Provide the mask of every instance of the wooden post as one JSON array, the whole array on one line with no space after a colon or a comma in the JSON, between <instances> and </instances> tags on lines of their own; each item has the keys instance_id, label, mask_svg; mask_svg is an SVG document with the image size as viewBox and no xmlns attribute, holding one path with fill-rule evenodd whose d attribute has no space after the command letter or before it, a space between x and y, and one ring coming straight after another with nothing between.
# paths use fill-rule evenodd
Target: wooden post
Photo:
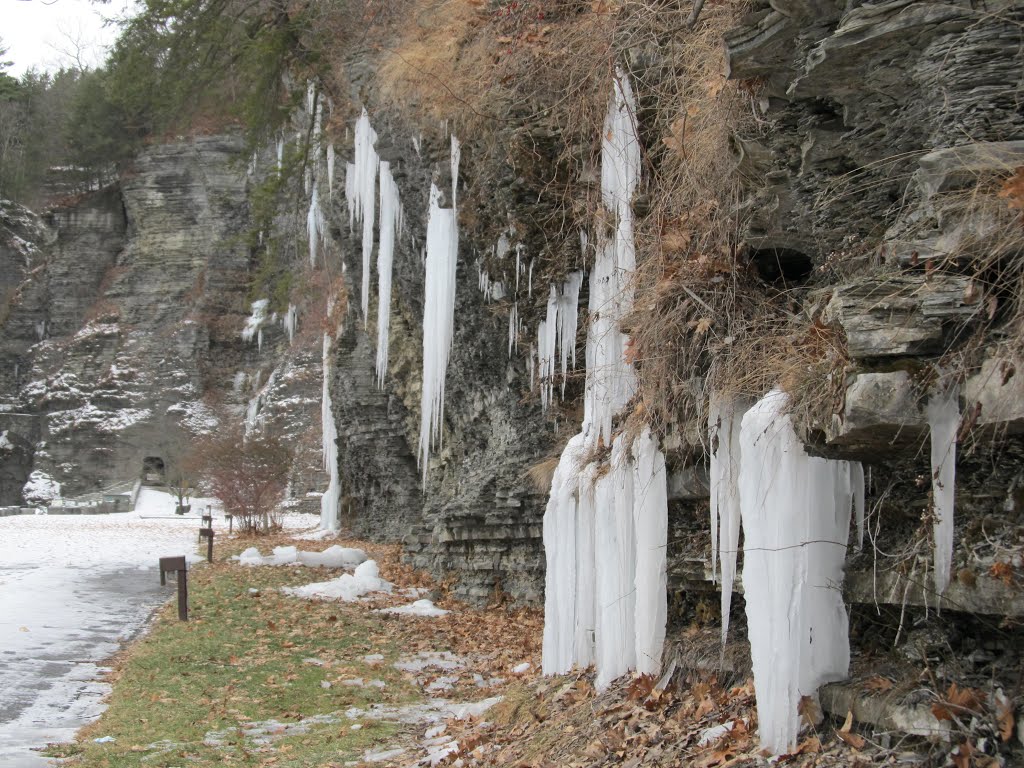
<instances>
[{"instance_id":1,"label":"wooden post","mask_svg":"<svg viewBox=\"0 0 1024 768\"><path fill-rule=\"evenodd\" d=\"M230 513L225 513L226 518L229 523L229 534L233 532L233 515Z\"/></svg>"},{"instance_id":2,"label":"wooden post","mask_svg":"<svg viewBox=\"0 0 1024 768\"><path fill-rule=\"evenodd\" d=\"M161 585L166 585L165 575L169 572L177 572L178 601L178 610L179 620L188 621L188 604L186 558L182 556L160 558L159 562Z\"/></svg>"},{"instance_id":3,"label":"wooden post","mask_svg":"<svg viewBox=\"0 0 1024 768\"><path fill-rule=\"evenodd\" d=\"M183 568L177 572L178 600L178 616L181 621L188 621L188 601L187 578L187 571Z\"/></svg>"},{"instance_id":4,"label":"wooden post","mask_svg":"<svg viewBox=\"0 0 1024 768\"><path fill-rule=\"evenodd\" d=\"M214 532L212 528L204 528L200 529L200 540L205 537L207 540L207 556L208 562L212 563L213 559L213 548Z\"/></svg>"}]
</instances>

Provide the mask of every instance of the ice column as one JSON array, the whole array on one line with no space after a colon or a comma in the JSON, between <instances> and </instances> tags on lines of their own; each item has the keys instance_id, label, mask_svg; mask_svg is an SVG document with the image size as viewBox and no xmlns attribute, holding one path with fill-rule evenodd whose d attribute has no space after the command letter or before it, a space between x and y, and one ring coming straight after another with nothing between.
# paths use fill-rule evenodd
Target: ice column
<instances>
[{"instance_id":1,"label":"ice column","mask_svg":"<svg viewBox=\"0 0 1024 768\"><path fill-rule=\"evenodd\" d=\"M441 441L446 373L453 334L458 244L457 211L455 205L460 151L457 139L452 135L451 156L452 188L453 208L440 207L441 192L433 184L431 188L427 229L423 334L423 381L421 395L421 420L419 444L419 461L425 485L431 445Z\"/></svg>"},{"instance_id":2,"label":"ice column","mask_svg":"<svg viewBox=\"0 0 1024 768\"><path fill-rule=\"evenodd\" d=\"M542 410L546 411L550 405L553 397L554 360L556 355L557 321L558 298L556 286L551 285L547 308L546 319L538 324L537 335L538 372L541 394Z\"/></svg>"},{"instance_id":3,"label":"ice column","mask_svg":"<svg viewBox=\"0 0 1024 768\"><path fill-rule=\"evenodd\" d=\"M321 239L326 228L324 216L319 201L319 194L315 185L313 186L309 209L307 215L307 228L310 262L311 266L316 266Z\"/></svg>"},{"instance_id":4,"label":"ice column","mask_svg":"<svg viewBox=\"0 0 1024 768\"><path fill-rule=\"evenodd\" d=\"M656 675L660 669L667 617L666 591L667 499L667 484L665 460L649 430L645 429L633 445L634 468L632 509L636 543L635 589L636 599L634 623L636 662L637 672Z\"/></svg>"},{"instance_id":5,"label":"ice column","mask_svg":"<svg viewBox=\"0 0 1024 768\"><path fill-rule=\"evenodd\" d=\"M934 581L936 591L940 596L949 584L953 549L954 525L955 475L957 445L957 435L960 419L958 387L953 386L945 390L932 393L927 404L926 413L930 429L931 459L933 497Z\"/></svg>"},{"instance_id":6,"label":"ice column","mask_svg":"<svg viewBox=\"0 0 1024 768\"><path fill-rule=\"evenodd\" d=\"M786 412L788 395L776 388L751 408L741 419L740 442L742 459L739 486L744 539L744 589L756 693L761 746L779 755L795 745L799 726L798 708L802 696L816 696L819 685L846 677L849 664L848 620L841 592L852 502L850 464L807 456Z\"/></svg>"},{"instance_id":7,"label":"ice column","mask_svg":"<svg viewBox=\"0 0 1024 768\"><path fill-rule=\"evenodd\" d=\"M376 370L378 386L382 387L387 370L394 247L396 240L396 232L401 226L401 211L398 190L390 171L390 164L385 161L380 161L380 208L381 212L379 245L377 265L378 275L378 310Z\"/></svg>"},{"instance_id":8,"label":"ice column","mask_svg":"<svg viewBox=\"0 0 1024 768\"><path fill-rule=\"evenodd\" d=\"M324 530L338 530L340 526L339 511L341 491L340 482L340 473L338 464L337 431L333 413L329 387L331 367L331 336L325 333L323 339L323 356L322 360L323 376L322 405L322 443L324 467L329 475L329 484L321 500L321 518L320 527Z\"/></svg>"}]
</instances>

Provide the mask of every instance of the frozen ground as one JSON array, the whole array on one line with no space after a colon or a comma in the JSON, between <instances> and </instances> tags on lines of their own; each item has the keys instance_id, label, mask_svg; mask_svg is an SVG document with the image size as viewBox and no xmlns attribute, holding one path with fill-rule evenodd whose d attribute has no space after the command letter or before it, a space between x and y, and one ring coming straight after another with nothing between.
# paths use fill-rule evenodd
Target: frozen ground
<instances>
[{"instance_id":1,"label":"frozen ground","mask_svg":"<svg viewBox=\"0 0 1024 768\"><path fill-rule=\"evenodd\" d=\"M19 516L0 518L0 765L4 768L34 768L51 764L30 748L70 739L76 730L98 714L108 687L96 680L102 670L99 665L141 629L153 609L174 594L171 586L160 588L157 567L160 556L195 555L198 516L174 516L174 498L159 491L143 488L135 512L106 515ZM193 500L193 510L205 509L210 500ZM220 530L224 521L215 519L214 527Z\"/></svg>"}]
</instances>

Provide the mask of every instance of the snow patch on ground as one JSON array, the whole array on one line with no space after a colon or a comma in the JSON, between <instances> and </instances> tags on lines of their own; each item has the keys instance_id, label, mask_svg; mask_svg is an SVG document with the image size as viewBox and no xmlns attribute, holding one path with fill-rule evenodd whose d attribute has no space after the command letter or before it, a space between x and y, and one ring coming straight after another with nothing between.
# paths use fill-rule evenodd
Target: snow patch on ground
<instances>
[{"instance_id":1,"label":"snow patch on ground","mask_svg":"<svg viewBox=\"0 0 1024 768\"><path fill-rule=\"evenodd\" d=\"M322 552L306 552L297 550L294 546L274 547L272 555L262 556L258 548L250 547L234 558L243 566L260 566L303 565L313 567L341 568L356 567L367 560L366 552L361 549L347 548L335 545Z\"/></svg>"},{"instance_id":2,"label":"snow patch on ground","mask_svg":"<svg viewBox=\"0 0 1024 768\"><path fill-rule=\"evenodd\" d=\"M367 560L359 565L352 574L343 574L336 579L292 588L282 588L283 593L297 597L309 599L332 600L339 599L346 602L352 602L371 592L391 593L393 585L379 577L379 570L375 560Z\"/></svg>"},{"instance_id":3,"label":"snow patch on ground","mask_svg":"<svg viewBox=\"0 0 1024 768\"><path fill-rule=\"evenodd\" d=\"M376 612L383 613L418 616L423 617L439 617L449 615L450 611L436 607L433 602L427 599L421 599L403 606L380 609Z\"/></svg>"}]
</instances>

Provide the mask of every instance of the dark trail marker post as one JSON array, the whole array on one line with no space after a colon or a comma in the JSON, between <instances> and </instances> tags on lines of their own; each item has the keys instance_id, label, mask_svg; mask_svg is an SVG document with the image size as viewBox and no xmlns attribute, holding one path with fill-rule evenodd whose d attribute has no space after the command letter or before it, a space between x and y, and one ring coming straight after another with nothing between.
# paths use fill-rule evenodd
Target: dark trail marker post
<instances>
[{"instance_id":1,"label":"dark trail marker post","mask_svg":"<svg viewBox=\"0 0 1024 768\"><path fill-rule=\"evenodd\" d=\"M207 556L208 562L212 563L213 559L213 550L214 532L211 526L210 528L202 528L199 533L200 541L205 537L207 540Z\"/></svg>"},{"instance_id":2,"label":"dark trail marker post","mask_svg":"<svg viewBox=\"0 0 1024 768\"><path fill-rule=\"evenodd\" d=\"M225 517L229 524L229 534L233 532L233 515L230 513L225 513Z\"/></svg>"},{"instance_id":3,"label":"dark trail marker post","mask_svg":"<svg viewBox=\"0 0 1024 768\"><path fill-rule=\"evenodd\" d=\"M179 619L183 621L188 621L188 601L186 560L184 556L166 557L159 559L160 579L161 585L166 585L166 572L177 572L178 613Z\"/></svg>"}]
</instances>

